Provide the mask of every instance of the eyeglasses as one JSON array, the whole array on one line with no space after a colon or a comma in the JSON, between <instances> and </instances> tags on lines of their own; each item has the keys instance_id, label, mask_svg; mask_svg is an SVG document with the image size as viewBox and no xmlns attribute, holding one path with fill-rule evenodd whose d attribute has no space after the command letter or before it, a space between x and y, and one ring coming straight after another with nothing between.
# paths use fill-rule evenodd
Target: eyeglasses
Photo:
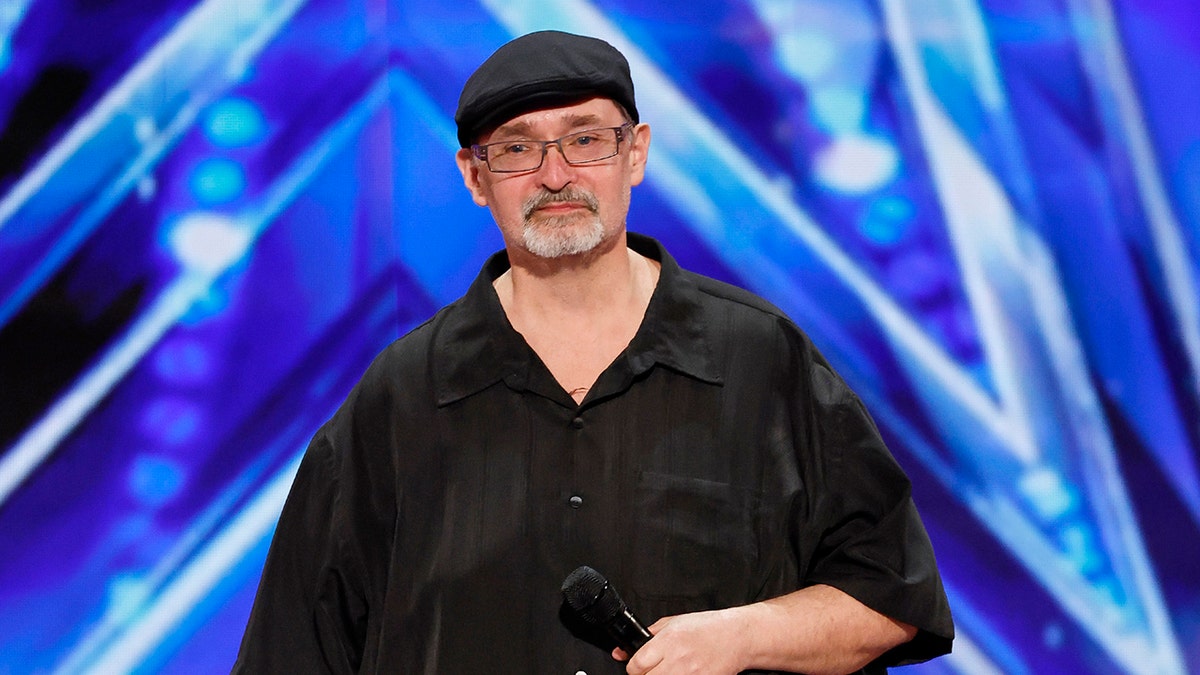
<instances>
[{"instance_id":1,"label":"eyeglasses","mask_svg":"<svg viewBox=\"0 0 1200 675\"><path fill-rule=\"evenodd\" d=\"M615 156L633 123L627 122L621 126L586 130L572 133L557 139L545 141L525 140L515 140L471 146L474 156L485 163L492 172L502 173L534 171L541 167L549 145L557 146L565 161L571 165L587 164Z\"/></svg>"}]
</instances>

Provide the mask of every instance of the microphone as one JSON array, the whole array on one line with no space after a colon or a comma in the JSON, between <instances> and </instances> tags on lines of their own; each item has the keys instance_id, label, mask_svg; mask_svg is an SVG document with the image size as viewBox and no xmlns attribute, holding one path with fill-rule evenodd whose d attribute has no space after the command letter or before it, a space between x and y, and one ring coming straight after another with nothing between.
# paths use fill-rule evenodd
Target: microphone
<instances>
[{"instance_id":1,"label":"microphone","mask_svg":"<svg viewBox=\"0 0 1200 675\"><path fill-rule=\"evenodd\" d=\"M580 566L565 579L561 589L566 603L585 623L604 628L622 650L631 656L651 638L651 634L632 613L604 576L588 566Z\"/></svg>"}]
</instances>

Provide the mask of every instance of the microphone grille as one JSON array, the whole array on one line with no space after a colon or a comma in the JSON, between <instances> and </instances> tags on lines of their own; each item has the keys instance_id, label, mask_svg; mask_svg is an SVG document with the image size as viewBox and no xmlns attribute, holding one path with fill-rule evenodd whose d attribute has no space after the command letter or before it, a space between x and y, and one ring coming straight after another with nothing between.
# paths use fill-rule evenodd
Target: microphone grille
<instances>
[{"instance_id":1,"label":"microphone grille","mask_svg":"<svg viewBox=\"0 0 1200 675\"><path fill-rule=\"evenodd\" d=\"M564 581L561 589L566 602L581 619L592 624L603 624L625 611L625 604L617 593L600 573L587 566L581 566L572 572Z\"/></svg>"}]
</instances>

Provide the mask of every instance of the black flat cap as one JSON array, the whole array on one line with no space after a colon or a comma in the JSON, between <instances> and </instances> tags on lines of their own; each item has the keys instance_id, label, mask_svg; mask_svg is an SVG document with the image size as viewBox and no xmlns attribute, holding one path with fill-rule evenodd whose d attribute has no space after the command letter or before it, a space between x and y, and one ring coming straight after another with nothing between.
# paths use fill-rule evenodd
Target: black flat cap
<instances>
[{"instance_id":1,"label":"black flat cap","mask_svg":"<svg viewBox=\"0 0 1200 675\"><path fill-rule=\"evenodd\" d=\"M484 133L517 116L533 110L573 103L597 96L610 98L625 108L635 123L639 121L628 62L620 52L603 40L556 31L541 31L518 37L499 48L469 77L461 93L455 118L461 147L469 147Z\"/></svg>"}]
</instances>

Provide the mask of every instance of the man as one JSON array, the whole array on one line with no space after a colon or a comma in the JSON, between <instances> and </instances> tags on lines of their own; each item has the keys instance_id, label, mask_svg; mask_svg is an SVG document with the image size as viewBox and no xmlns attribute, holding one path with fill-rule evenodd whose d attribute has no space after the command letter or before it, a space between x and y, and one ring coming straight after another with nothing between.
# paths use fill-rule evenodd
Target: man
<instances>
[{"instance_id":1,"label":"man","mask_svg":"<svg viewBox=\"0 0 1200 675\"><path fill-rule=\"evenodd\" d=\"M235 672L541 673L734 673L751 670L844 674L948 653L954 630L929 543L909 496L909 485L858 400L788 317L748 292L682 270L656 241L625 232L631 189L643 180L651 133L639 119L627 62L602 40L542 31L511 41L486 61L464 86L456 118L462 147L456 159L474 202L491 210L506 247L490 259L466 295L384 351L309 447L279 523ZM631 658L564 608L559 583L580 564L602 571L654 634Z\"/></svg>"}]
</instances>

